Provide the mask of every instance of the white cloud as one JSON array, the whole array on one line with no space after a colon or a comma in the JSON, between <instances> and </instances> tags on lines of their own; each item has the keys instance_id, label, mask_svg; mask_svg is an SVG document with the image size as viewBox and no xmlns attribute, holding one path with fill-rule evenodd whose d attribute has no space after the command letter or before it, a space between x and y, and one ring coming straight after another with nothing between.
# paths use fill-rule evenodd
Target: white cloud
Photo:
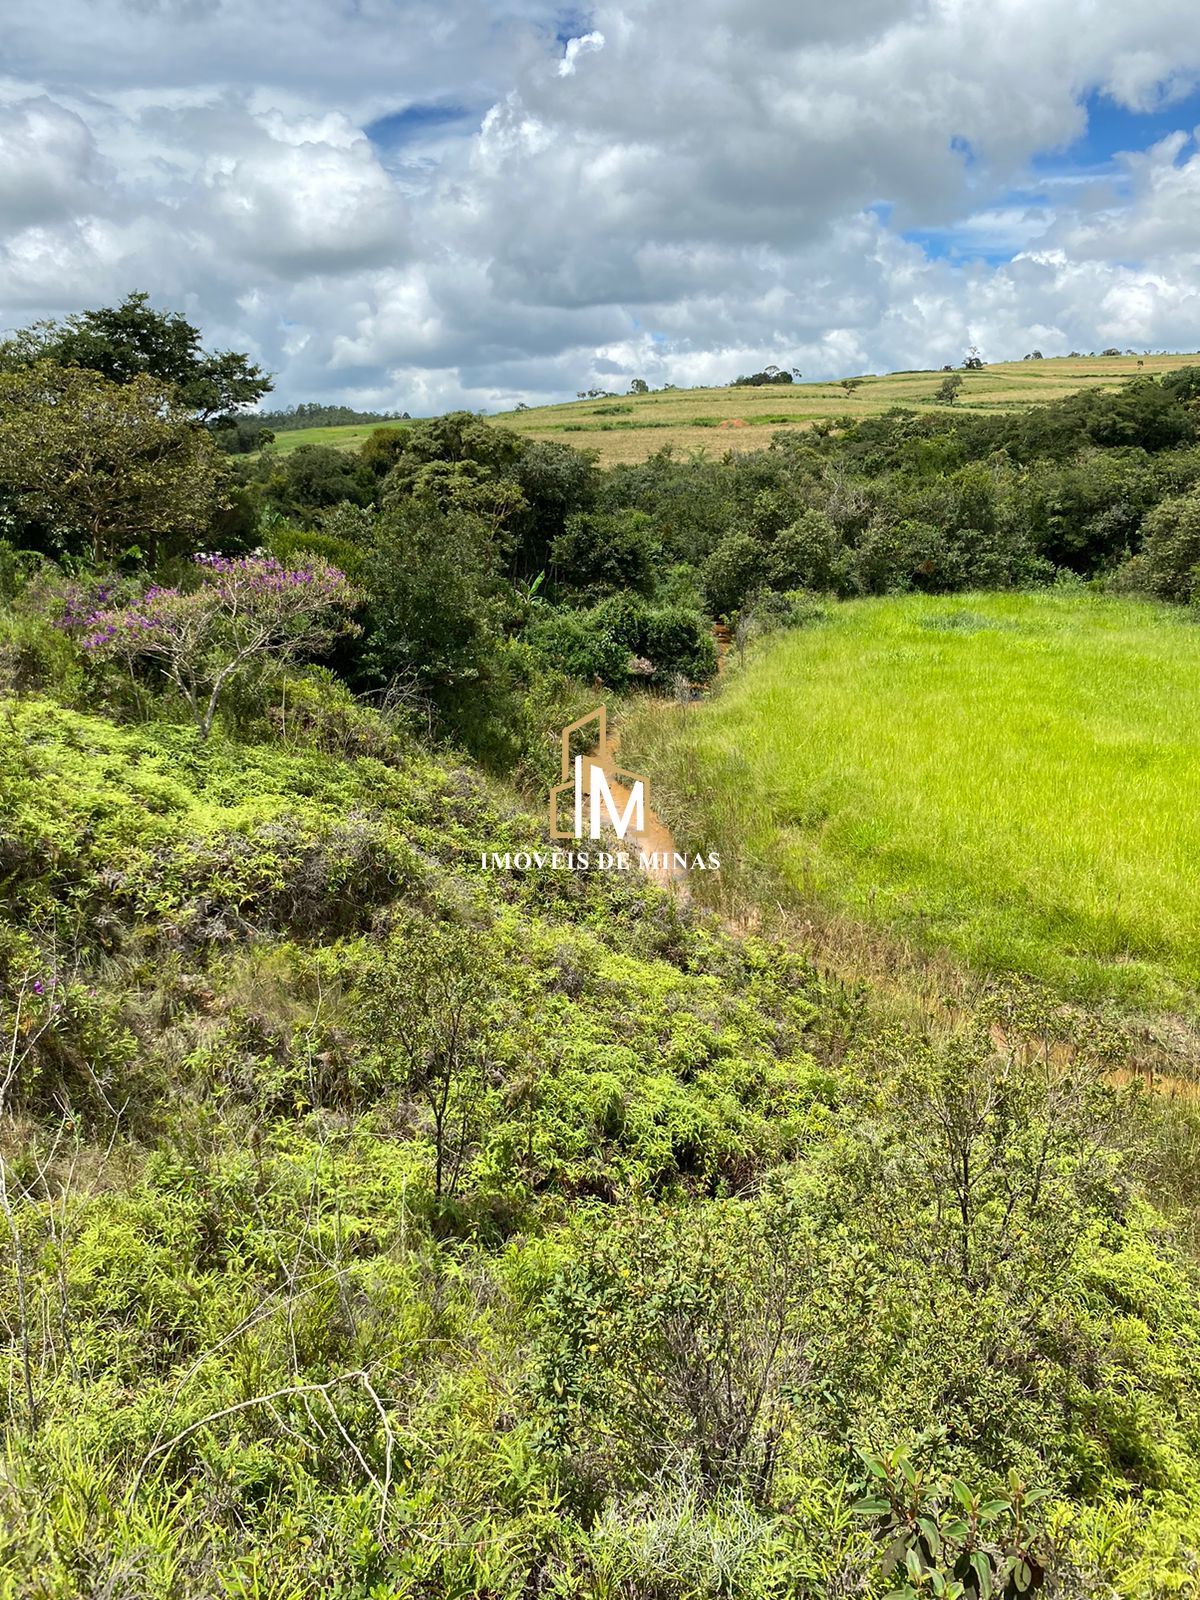
<instances>
[{"instance_id":1,"label":"white cloud","mask_svg":"<svg viewBox=\"0 0 1200 1600\"><path fill-rule=\"evenodd\" d=\"M42 94L0 107L0 212L7 232L108 206L103 188L104 168L86 121Z\"/></svg>"},{"instance_id":2,"label":"white cloud","mask_svg":"<svg viewBox=\"0 0 1200 1600\"><path fill-rule=\"evenodd\" d=\"M546 0L121 0L63 0L53 13L26 7L8 27L0 104L0 324L107 302L138 286L193 315L213 341L250 349L277 374L280 399L349 397L416 410L553 398L634 375L679 383L721 380L771 359L815 377L957 360L973 339L993 358L1041 349L1200 345L1200 158L1183 105L1177 133L1081 175L1065 153L1045 179L1030 164L1038 153L1064 151L1086 127L1085 96L1160 114L1200 80L1200 34L1191 0L1058 0L693 0L686 18L667 0L597 0L569 37Z\"/></svg>"},{"instance_id":3,"label":"white cloud","mask_svg":"<svg viewBox=\"0 0 1200 1600\"><path fill-rule=\"evenodd\" d=\"M569 76L575 73L578 56L603 49L605 41L603 33L596 31L569 39L566 44L564 56L558 67L559 76Z\"/></svg>"}]
</instances>

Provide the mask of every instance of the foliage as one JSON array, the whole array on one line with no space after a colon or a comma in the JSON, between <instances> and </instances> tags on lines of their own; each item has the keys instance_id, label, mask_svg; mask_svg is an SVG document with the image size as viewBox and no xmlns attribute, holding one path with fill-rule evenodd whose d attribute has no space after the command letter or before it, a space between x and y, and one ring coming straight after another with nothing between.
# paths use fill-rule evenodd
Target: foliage
<instances>
[{"instance_id":1,"label":"foliage","mask_svg":"<svg viewBox=\"0 0 1200 1600\"><path fill-rule=\"evenodd\" d=\"M435 1149L434 1196L437 1202L454 1197L470 1143L479 1136L479 1116L488 1075L487 1014L492 981L487 943L478 931L465 926L418 926L405 928L380 949L378 962L363 973L364 1037L383 1054L385 1068L395 1060L401 1085L424 1100L429 1111Z\"/></svg>"},{"instance_id":2,"label":"foliage","mask_svg":"<svg viewBox=\"0 0 1200 1600\"><path fill-rule=\"evenodd\" d=\"M770 365L761 371L747 376L740 376L733 381L732 387L755 387L773 385L790 385L793 381L793 372Z\"/></svg>"},{"instance_id":3,"label":"foliage","mask_svg":"<svg viewBox=\"0 0 1200 1600\"><path fill-rule=\"evenodd\" d=\"M1023 419L927 408L779 438L768 450L599 472L589 456L457 416L376 432L359 455L272 451L232 464L240 521L156 549L159 570L59 570L30 550L9 506L0 568L0 1371L7 1423L0 1473L0 1600L493 1597L497 1600L784 1600L784 1596L1051 1594L1062 1600L1186 1594L1200 1562L1200 1302L1195 1256L1199 1121L1188 1084L1197 973L1188 823L1196 675L1189 613L1089 594L1080 575L1151 566L1183 598L1190 590L1187 511L1200 480L1189 379ZM621 693L621 758L645 773L680 846L723 852L721 879L694 870L686 899L629 872L567 867L546 848L546 790L559 780L560 729L597 704L597 679ZM705 606L729 616L735 650L720 695L692 703L717 655ZM830 596L1045 583L1051 590L836 603ZM523 796L454 752L450 739L519 774Z\"/></svg>"},{"instance_id":4,"label":"foliage","mask_svg":"<svg viewBox=\"0 0 1200 1600\"><path fill-rule=\"evenodd\" d=\"M986 1500L973 1493L959 1480L930 1484L902 1450L883 1456L867 1454L864 1459L875 1490L857 1503L856 1511L879 1519L879 1539L888 1541L882 1575L899 1580L893 1591L895 1600L914 1600L925 1594L958 1600L976 1596L980 1600L1009 1600L1041 1590L1046 1573L1033 1548L1040 1542L1028 1525L1029 1512L1046 1498L1046 1490L1027 1490L1013 1475L1006 1491Z\"/></svg>"},{"instance_id":5,"label":"foliage","mask_svg":"<svg viewBox=\"0 0 1200 1600\"><path fill-rule=\"evenodd\" d=\"M14 1044L1 1124L3 1366L9 1404L0 1562L12 1593L83 1599L103 1584L142 1597L251 1593L360 1599L453 1592L770 1597L896 1589L881 1572L902 1533L928 1593L939 1561L949 1593L962 1552L987 1556L998 1593L1015 1549L1032 1554L1062 1595L1165 1592L1195 1557L1200 1329L1193 1272L1140 1190L1149 1123L1098 1075L1085 1028L1054 1052L1038 1005L1002 996L937 1046L887 1019L861 987L821 973L798 951L728 931L645 884L605 874L479 873L479 851L531 849L541 825L468 771L437 761L312 678L264 744L155 723L128 728L31 700L11 707L0 749L9 812L2 863L7 904L27 931L0 935L1 1038ZM921 1460L919 1498L899 1479L885 1509L852 1510L858 1448L883 1461ZM372 754L330 747L332 713L359 745L376 723ZM961 1194L972 1206L969 1256L961 1255ZM943 1485L957 1478L976 1487L963 1508Z\"/></svg>"},{"instance_id":6,"label":"foliage","mask_svg":"<svg viewBox=\"0 0 1200 1600\"><path fill-rule=\"evenodd\" d=\"M43 322L23 330L0 347L0 371L14 371L43 362L94 372L113 383L125 384L142 377L168 389L181 409L203 420L232 413L254 403L271 389L271 380L246 354L230 351L210 353L201 349L201 333L179 313L154 311L145 292L133 292L117 307L89 310L70 316L63 323Z\"/></svg>"},{"instance_id":7,"label":"foliage","mask_svg":"<svg viewBox=\"0 0 1200 1600\"><path fill-rule=\"evenodd\" d=\"M653 534L650 519L644 512L629 511L621 513L575 513L567 518L565 531L551 543L550 551L551 573L562 574L560 587L589 601L623 591L650 596L656 588L656 571L661 553Z\"/></svg>"},{"instance_id":8,"label":"foliage","mask_svg":"<svg viewBox=\"0 0 1200 1600\"><path fill-rule=\"evenodd\" d=\"M257 415L262 424L276 432L283 432L314 427L407 420L407 413L360 411L348 406L313 402L304 402L286 408L258 412Z\"/></svg>"},{"instance_id":9,"label":"foliage","mask_svg":"<svg viewBox=\"0 0 1200 1600\"><path fill-rule=\"evenodd\" d=\"M486 695L488 684L500 670L496 641L500 599L500 552L486 525L462 509L443 510L428 499L412 499L388 512L382 519L363 572L368 595L363 656L363 678L374 685L411 684L451 721L468 693Z\"/></svg>"},{"instance_id":10,"label":"foliage","mask_svg":"<svg viewBox=\"0 0 1200 1600\"><path fill-rule=\"evenodd\" d=\"M670 688L679 676L701 683L711 677L716 667L716 649L702 617L681 607L654 607L630 592L619 592L585 612L545 607L537 611L525 634L535 654L553 668L580 679L595 679L616 689L625 686L635 676L656 687Z\"/></svg>"},{"instance_id":11,"label":"foliage","mask_svg":"<svg viewBox=\"0 0 1200 1600\"><path fill-rule=\"evenodd\" d=\"M1129 584L1161 599L1191 604L1200 596L1200 489L1162 501L1146 518L1142 551L1128 566L1126 577Z\"/></svg>"},{"instance_id":12,"label":"foliage","mask_svg":"<svg viewBox=\"0 0 1200 1600\"><path fill-rule=\"evenodd\" d=\"M195 426L160 380L141 373L120 384L85 370L42 361L0 376L0 502L19 523L23 542L48 552L88 557L97 562L140 557L149 560L194 549L224 501L220 458L207 432Z\"/></svg>"},{"instance_id":13,"label":"foliage","mask_svg":"<svg viewBox=\"0 0 1200 1600\"><path fill-rule=\"evenodd\" d=\"M119 607L93 606L67 612L63 624L80 632L82 647L100 658L115 659L129 665L150 660L183 696L204 740L209 735L220 700L231 679L268 655L282 661L326 649L349 625L346 615L360 600L342 572L318 560L301 567L286 567L272 557L196 556L199 584L187 589L150 586L132 603Z\"/></svg>"},{"instance_id":14,"label":"foliage","mask_svg":"<svg viewBox=\"0 0 1200 1600\"><path fill-rule=\"evenodd\" d=\"M213 420L209 425L213 437L219 448L231 455L253 454L273 442L275 435L269 426L258 415L226 415Z\"/></svg>"}]
</instances>

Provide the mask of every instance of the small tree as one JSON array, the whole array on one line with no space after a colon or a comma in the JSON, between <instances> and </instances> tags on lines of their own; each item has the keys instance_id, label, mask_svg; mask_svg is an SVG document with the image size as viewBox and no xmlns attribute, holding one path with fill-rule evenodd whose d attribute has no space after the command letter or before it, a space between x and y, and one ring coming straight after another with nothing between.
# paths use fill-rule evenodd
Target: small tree
<instances>
[{"instance_id":1,"label":"small tree","mask_svg":"<svg viewBox=\"0 0 1200 1600\"><path fill-rule=\"evenodd\" d=\"M486 1084L486 1015L495 986L486 943L479 931L469 926L418 924L408 925L389 940L380 963L365 987L363 1002L365 1031L405 1089L422 1099L430 1115L435 1151L434 1190L439 1201L454 1194Z\"/></svg>"},{"instance_id":2,"label":"small tree","mask_svg":"<svg viewBox=\"0 0 1200 1600\"><path fill-rule=\"evenodd\" d=\"M634 378L630 384L630 394L643 395L649 393L649 386L645 380L641 378Z\"/></svg>"},{"instance_id":3,"label":"small tree","mask_svg":"<svg viewBox=\"0 0 1200 1600\"><path fill-rule=\"evenodd\" d=\"M948 405L954 405L964 381L960 374L955 373L945 378L939 386L934 397L936 402Z\"/></svg>"},{"instance_id":4,"label":"small tree","mask_svg":"<svg viewBox=\"0 0 1200 1600\"><path fill-rule=\"evenodd\" d=\"M194 547L224 503L225 464L208 431L197 426L175 400L171 387L143 374L120 384L83 369L45 362L0 376L0 489L23 520L29 522L51 549L110 562L134 550L152 560L171 549Z\"/></svg>"},{"instance_id":5,"label":"small tree","mask_svg":"<svg viewBox=\"0 0 1200 1600\"><path fill-rule=\"evenodd\" d=\"M95 656L132 663L148 659L179 689L197 722L202 739L208 738L223 689L254 661L268 655L287 660L326 649L338 635L353 628L347 615L360 598L341 571L318 560L293 569L270 557L229 558L215 555L195 557L200 583L190 590L152 586L130 605L92 611L67 621L83 628L83 647Z\"/></svg>"},{"instance_id":6,"label":"small tree","mask_svg":"<svg viewBox=\"0 0 1200 1600\"><path fill-rule=\"evenodd\" d=\"M856 377L839 380L841 386L848 396L853 394L856 389L862 386L863 379Z\"/></svg>"},{"instance_id":7,"label":"small tree","mask_svg":"<svg viewBox=\"0 0 1200 1600\"><path fill-rule=\"evenodd\" d=\"M983 368L984 362L977 347L972 345L963 363L963 367L968 370L979 370Z\"/></svg>"}]
</instances>

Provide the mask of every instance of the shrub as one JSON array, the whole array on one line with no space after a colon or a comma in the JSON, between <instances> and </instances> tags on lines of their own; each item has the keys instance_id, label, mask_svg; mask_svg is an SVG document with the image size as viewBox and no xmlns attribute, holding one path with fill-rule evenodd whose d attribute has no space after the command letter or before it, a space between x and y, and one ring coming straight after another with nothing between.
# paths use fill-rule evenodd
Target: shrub
<instances>
[{"instance_id":1,"label":"shrub","mask_svg":"<svg viewBox=\"0 0 1200 1600\"><path fill-rule=\"evenodd\" d=\"M110 658L129 664L149 659L182 694L204 739L208 737L223 691L234 677L267 656L283 660L326 648L338 634L351 628L346 615L360 598L339 570L317 561L303 567L285 567L275 558L197 556L200 583L188 591L153 585L127 606L101 608L67 620L81 633L83 647L99 659Z\"/></svg>"},{"instance_id":2,"label":"shrub","mask_svg":"<svg viewBox=\"0 0 1200 1600\"><path fill-rule=\"evenodd\" d=\"M716 648L708 624L701 616L682 607L653 607L637 596L622 592L586 611L546 610L528 628L525 636L539 658L558 670L585 679L596 678L613 688L624 687L635 670L634 662L648 663L638 674L656 688L669 688L681 673L691 681L706 681L716 669Z\"/></svg>"},{"instance_id":3,"label":"shrub","mask_svg":"<svg viewBox=\"0 0 1200 1600\"><path fill-rule=\"evenodd\" d=\"M556 587L592 600L626 590L646 597L654 591L661 548L653 535L651 519L642 511L630 510L612 513L575 513L567 518L566 529L551 544L550 561Z\"/></svg>"},{"instance_id":4,"label":"shrub","mask_svg":"<svg viewBox=\"0 0 1200 1600\"><path fill-rule=\"evenodd\" d=\"M804 1306L816 1280L817 1245L801 1218L783 1202L754 1205L732 1202L691 1210L634 1209L583 1235L577 1256L562 1269L545 1296L537 1373L539 1400L552 1438L573 1471L616 1484L653 1480L673 1458L684 1458L683 1478L695 1478L707 1493L736 1486L761 1503L769 1499L785 1433L794 1429L813 1370L805 1347Z\"/></svg>"},{"instance_id":5,"label":"shrub","mask_svg":"<svg viewBox=\"0 0 1200 1600\"><path fill-rule=\"evenodd\" d=\"M771 588L778 590L801 588L845 594L848 588L850 563L847 551L829 518L818 510L809 510L777 534L771 545L766 561L766 576Z\"/></svg>"},{"instance_id":6,"label":"shrub","mask_svg":"<svg viewBox=\"0 0 1200 1600\"><path fill-rule=\"evenodd\" d=\"M170 387L142 373L121 384L77 367L64 368L42 361L21 371L0 374L0 490L21 522L23 540L45 551L105 561L148 559L195 549L226 500L223 459L206 430L197 427Z\"/></svg>"},{"instance_id":7,"label":"shrub","mask_svg":"<svg viewBox=\"0 0 1200 1600\"><path fill-rule=\"evenodd\" d=\"M1200 599L1200 489L1166 500L1148 514L1144 523L1142 549L1131 579L1147 592L1162 599L1186 603Z\"/></svg>"},{"instance_id":8,"label":"shrub","mask_svg":"<svg viewBox=\"0 0 1200 1600\"><path fill-rule=\"evenodd\" d=\"M538 660L568 676L588 682L597 680L611 687L620 688L626 684L631 653L627 645L610 630L599 624L594 613L565 609L542 607L535 615L524 636Z\"/></svg>"},{"instance_id":9,"label":"shrub","mask_svg":"<svg viewBox=\"0 0 1200 1600\"><path fill-rule=\"evenodd\" d=\"M702 580L707 607L713 615L729 617L765 579L765 563L763 549L759 542L745 532L731 532L722 539L703 563Z\"/></svg>"}]
</instances>

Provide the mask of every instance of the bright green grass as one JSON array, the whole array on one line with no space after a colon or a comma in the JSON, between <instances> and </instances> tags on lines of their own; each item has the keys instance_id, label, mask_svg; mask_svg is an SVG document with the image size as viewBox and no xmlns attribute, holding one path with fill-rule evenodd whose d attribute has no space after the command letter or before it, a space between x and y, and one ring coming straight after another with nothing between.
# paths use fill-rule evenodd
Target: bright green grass
<instances>
[{"instance_id":1,"label":"bright green grass","mask_svg":"<svg viewBox=\"0 0 1200 1600\"><path fill-rule=\"evenodd\" d=\"M941 947L981 968L1021 969L1076 995L1195 1010L1200 973L1200 629L1181 611L1060 591L1026 595L893 598L845 604L816 626L769 641L716 699L687 717L693 788L701 793L699 822L805 900L893 926L925 946Z\"/></svg>"},{"instance_id":2,"label":"bright green grass","mask_svg":"<svg viewBox=\"0 0 1200 1600\"><path fill-rule=\"evenodd\" d=\"M402 422L383 423L353 424L282 430L276 433L273 450L280 454L288 454L303 445L317 444L350 450L359 448L377 428L402 428L406 425Z\"/></svg>"}]
</instances>

